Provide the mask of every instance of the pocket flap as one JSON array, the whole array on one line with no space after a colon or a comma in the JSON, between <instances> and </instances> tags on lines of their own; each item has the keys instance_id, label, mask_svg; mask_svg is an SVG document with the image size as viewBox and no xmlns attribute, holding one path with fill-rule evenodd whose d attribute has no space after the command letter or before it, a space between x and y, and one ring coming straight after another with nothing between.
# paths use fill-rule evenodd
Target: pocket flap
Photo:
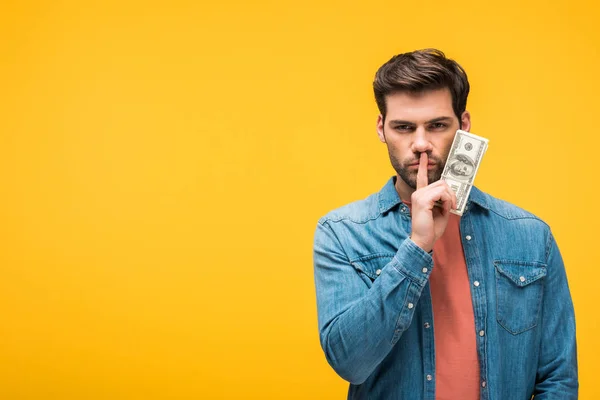
<instances>
[{"instance_id":1,"label":"pocket flap","mask_svg":"<svg viewBox=\"0 0 600 400\"><path fill-rule=\"evenodd\" d=\"M376 279L379 275L381 271L393 258L396 254L388 253L377 253L361 257L351 261L350 262L356 269L362 272L366 275L372 279Z\"/></svg>"},{"instance_id":2,"label":"pocket flap","mask_svg":"<svg viewBox=\"0 0 600 400\"><path fill-rule=\"evenodd\" d=\"M547 272L546 264L535 262L500 260L496 260L494 263L496 270L503 275L508 278L516 285L520 287L526 286L546 276Z\"/></svg>"}]
</instances>

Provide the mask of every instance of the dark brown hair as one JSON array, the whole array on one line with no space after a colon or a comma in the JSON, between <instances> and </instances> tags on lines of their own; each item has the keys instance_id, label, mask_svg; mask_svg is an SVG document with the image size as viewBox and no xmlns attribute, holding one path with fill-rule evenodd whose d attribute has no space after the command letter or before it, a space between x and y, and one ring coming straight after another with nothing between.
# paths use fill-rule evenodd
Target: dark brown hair
<instances>
[{"instance_id":1,"label":"dark brown hair","mask_svg":"<svg viewBox=\"0 0 600 400\"><path fill-rule=\"evenodd\" d=\"M435 49L424 49L396 55L383 65L377 71L373 85L376 102L384 121L386 116L386 96L398 92L420 92L445 88L449 88L452 98L453 110L460 123L462 114L465 110L470 87L466 73L458 63L446 57L442 51Z\"/></svg>"}]
</instances>

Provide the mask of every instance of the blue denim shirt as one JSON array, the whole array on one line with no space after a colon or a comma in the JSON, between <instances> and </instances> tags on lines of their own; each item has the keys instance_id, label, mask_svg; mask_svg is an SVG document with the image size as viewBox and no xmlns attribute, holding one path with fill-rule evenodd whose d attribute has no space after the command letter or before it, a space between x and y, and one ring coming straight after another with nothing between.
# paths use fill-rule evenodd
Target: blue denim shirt
<instances>
[{"instance_id":1,"label":"blue denim shirt","mask_svg":"<svg viewBox=\"0 0 600 400\"><path fill-rule=\"evenodd\" d=\"M348 399L435 400L435 353L433 313L428 277L434 267L432 256L407 238L411 231L410 209L400 201L392 177L380 192L329 213L318 221L314 246L314 265L320 342L328 362L341 377L350 382ZM460 221L460 229L470 284L476 331L477 350L480 367L481 400L525 400L534 395L536 400L555 399L577 399L578 383L574 311L561 255L550 229L542 220L515 206L484 193L473 187L466 210Z\"/></svg>"}]
</instances>

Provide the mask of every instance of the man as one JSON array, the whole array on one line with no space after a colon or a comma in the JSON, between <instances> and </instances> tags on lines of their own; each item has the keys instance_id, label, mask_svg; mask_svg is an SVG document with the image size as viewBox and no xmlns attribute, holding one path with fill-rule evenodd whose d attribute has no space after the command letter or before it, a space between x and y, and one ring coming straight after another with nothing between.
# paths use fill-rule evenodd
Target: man
<instances>
[{"instance_id":1,"label":"man","mask_svg":"<svg viewBox=\"0 0 600 400\"><path fill-rule=\"evenodd\" d=\"M440 51L430 49L397 55L376 72L374 91L380 114L377 123L378 137L387 146L391 163L396 173L378 193L329 213L319 221L315 235L314 260L320 339L327 361L340 376L350 382L348 399L514 400L525 399L577 399L578 384L574 312L561 255L549 227L534 215L473 188L462 218L448 212L457 202L454 192L440 177L457 128L470 131L470 115L466 108L469 84L464 70ZM444 207L434 206L438 200Z\"/></svg>"}]
</instances>

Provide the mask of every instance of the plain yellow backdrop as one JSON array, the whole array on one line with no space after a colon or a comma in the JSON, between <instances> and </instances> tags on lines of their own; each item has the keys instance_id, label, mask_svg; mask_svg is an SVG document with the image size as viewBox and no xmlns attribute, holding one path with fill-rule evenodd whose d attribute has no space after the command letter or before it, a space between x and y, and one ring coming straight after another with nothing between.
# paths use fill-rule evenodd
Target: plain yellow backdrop
<instances>
[{"instance_id":1,"label":"plain yellow backdrop","mask_svg":"<svg viewBox=\"0 0 600 400\"><path fill-rule=\"evenodd\" d=\"M375 70L396 53L427 47L438 47L465 67L472 86L468 107L472 115L472 131L491 140L476 181L479 188L530 210L550 223L563 254L576 309L582 399L600 398L596 368L600 354L598 306L600 302L598 248L598 181L600 64L597 4L591 1L418 2L280 1L3 1L0 13L0 399L109 399L343 399L348 385L329 368L319 346L312 264L312 241L317 219L329 210L377 191L392 174L385 146L378 141L375 129L377 113L371 86Z\"/></svg>"}]
</instances>

